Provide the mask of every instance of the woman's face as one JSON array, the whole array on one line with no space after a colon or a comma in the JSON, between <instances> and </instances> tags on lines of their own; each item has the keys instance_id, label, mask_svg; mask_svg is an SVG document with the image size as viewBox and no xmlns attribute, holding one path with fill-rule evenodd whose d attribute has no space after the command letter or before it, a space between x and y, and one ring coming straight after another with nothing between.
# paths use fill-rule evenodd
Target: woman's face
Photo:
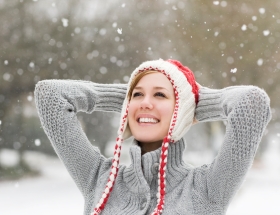
<instances>
[{"instance_id":1,"label":"woman's face","mask_svg":"<svg viewBox=\"0 0 280 215\"><path fill-rule=\"evenodd\" d=\"M133 90L128 110L128 120L129 126L133 135L135 139L144 144L149 143L158 143L160 146L164 137L167 135L174 109L175 103L175 97L173 88L170 82L166 77L166 76L159 72L148 74L141 78Z\"/></svg>"}]
</instances>

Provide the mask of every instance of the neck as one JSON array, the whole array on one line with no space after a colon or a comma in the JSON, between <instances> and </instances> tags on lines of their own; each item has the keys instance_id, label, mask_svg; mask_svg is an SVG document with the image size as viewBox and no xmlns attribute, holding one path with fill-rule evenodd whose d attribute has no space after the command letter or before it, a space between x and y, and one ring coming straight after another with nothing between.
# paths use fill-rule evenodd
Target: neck
<instances>
[{"instance_id":1,"label":"neck","mask_svg":"<svg viewBox=\"0 0 280 215\"><path fill-rule=\"evenodd\" d=\"M139 147L140 145L141 151L141 155L145 154L145 153L153 151L159 148L160 146L161 148L162 143L162 139L161 141L151 142L138 142Z\"/></svg>"}]
</instances>

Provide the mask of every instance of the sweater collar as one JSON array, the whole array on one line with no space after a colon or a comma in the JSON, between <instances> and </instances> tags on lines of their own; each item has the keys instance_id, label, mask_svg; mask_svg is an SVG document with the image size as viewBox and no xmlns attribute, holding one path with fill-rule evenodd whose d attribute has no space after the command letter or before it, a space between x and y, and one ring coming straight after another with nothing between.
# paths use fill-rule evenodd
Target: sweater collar
<instances>
[{"instance_id":1,"label":"sweater collar","mask_svg":"<svg viewBox=\"0 0 280 215\"><path fill-rule=\"evenodd\" d=\"M149 186L150 188L154 187L157 189L158 170L161 148L147 153L141 156L141 148L138 146L136 141L134 140L133 144L130 149L131 163L124 173L124 180L130 190L139 193L146 192L145 187ZM183 153L185 149L185 143L183 138L175 143L170 143L168 151L168 156L166 174L166 191L168 192L174 188L187 174L187 167L183 160Z\"/></svg>"}]
</instances>

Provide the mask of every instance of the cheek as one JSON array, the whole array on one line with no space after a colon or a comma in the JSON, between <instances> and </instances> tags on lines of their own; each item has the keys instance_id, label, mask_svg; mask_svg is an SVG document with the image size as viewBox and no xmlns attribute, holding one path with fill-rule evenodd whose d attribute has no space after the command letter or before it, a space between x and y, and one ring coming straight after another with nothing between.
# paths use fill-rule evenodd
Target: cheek
<instances>
[{"instance_id":1,"label":"cheek","mask_svg":"<svg viewBox=\"0 0 280 215\"><path fill-rule=\"evenodd\" d=\"M131 118L133 118L134 114L136 110L136 106L132 101L129 105L128 110L128 119Z\"/></svg>"},{"instance_id":2,"label":"cheek","mask_svg":"<svg viewBox=\"0 0 280 215\"><path fill-rule=\"evenodd\" d=\"M169 121L170 121L174 111L174 105L172 104L164 104L166 105L161 105L160 110L162 117L163 115L165 119Z\"/></svg>"}]
</instances>

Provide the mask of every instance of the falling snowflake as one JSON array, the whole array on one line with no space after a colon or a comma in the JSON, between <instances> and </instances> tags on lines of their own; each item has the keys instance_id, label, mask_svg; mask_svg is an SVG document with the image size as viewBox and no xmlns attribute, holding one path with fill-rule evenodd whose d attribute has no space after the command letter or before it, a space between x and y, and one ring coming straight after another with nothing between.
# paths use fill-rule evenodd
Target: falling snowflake
<instances>
[{"instance_id":1,"label":"falling snowflake","mask_svg":"<svg viewBox=\"0 0 280 215\"><path fill-rule=\"evenodd\" d=\"M122 28L118 28L117 31L119 34L122 34Z\"/></svg>"},{"instance_id":2,"label":"falling snowflake","mask_svg":"<svg viewBox=\"0 0 280 215\"><path fill-rule=\"evenodd\" d=\"M261 57L259 60L258 58L257 64L258 66L262 66L263 64L263 59Z\"/></svg>"},{"instance_id":3,"label":"falling snowflake","mask_svg":"<svg viewBox=\"0 0 280 215\"><path fill-rule=\"evenodd\" d=\"M242 25L241 29L242 31L246 31L247 30L247 26L245 24L243 25Z\"/></svg>"},{"instance_id":4,"label":"falling snowflake","mask_svg":"<svg viewBox=\"0 0 280 215\"><path fill-rule=\"evenodd\" d=\"M113 28L117 27L117 23L115 21L112 25Z\"/></svg>"},{"instance_id":5,"label":"falling snowflake","mask_svg":"<svg viewBox=\"0 0 280 215\"><path fill-rule=\"evenodd\" d=\"M221 1L221 5L222 7L226 7L227 6L227 2L225 1Z\"/></svg>"},{"instance_id":6,"label":"falling snowflake","mask_svg":"<svg viewBox=\"0 0 280 215\"><path fill-rule=\"evenodd\" d=\"M40 146L41 144L41 143L40 139L35 139L35 141L34 142L36 146Z\"/></svg>"},{"instance_id":7,"label":"falling snowflake","mask_svg":"<svg viewBox=\"0 0 280 215\"><path fill-rule=\"evenodd\" d=\"M67 27L68 25L69 20L65 18L63 18L61 19L63 26L63 27Z\"/></svg>"},{"instance_id":8,"label":"falling snowflake","mask_svg":"<svg viewBox=\"0 0 280 215\"><path fill-rule=\"evenodd\" d=\"M28 95L27 98L28 101L32 101L33 100L33 96L32 95Z\"/></svg>"},{"instance_id":9,"label":"falling snowflake","mask_svg":"<svg viewBox=\"0 0 280 215\"><path fill-rule=\"evenodd\" d=\"M35 65L34 62L30 62L29 65L29 67L34 68Z\"/></svg>"},{"instance_id":10,"label":"falling snowflake","mask_svg":"<svg viewBox=\"0 0 280 215\"><path fill-rule=\"evenodd\" d=\"M236 73L237 72L237 68L234 68L233 70L232 68L230 72L232 73Z\"/></svg>"},{"instance_id":11,"label":"falling snowflake","mask_svg":"<svg viewBox=\"0 0 280 215\"><path fill-rule=\"evenodd\" d=\"M5 81L9 81L11 78L12 77L11 74L7 73L4 73L3 78Z\"/></svg>"},{"instance_id":12,"label":"falling snowflake","mask_svg":"<svg viewBox=\"0 0 280 215\"><path fill-rule=\"evenodd\" d=\"M270 31L268 30L264 30L263 33L264 36L268 36L270 33Z\"/></svg>"},{"instance_id":13,"label":"falling snowflake","mask_svg":"<svg viewBox=\"0 0 280 215\"><path fill-rule=\"evenodd\" d=\"M265 12L265 8L259 8L259 13L264 14Z\"/></svg>"}]
</instances>

